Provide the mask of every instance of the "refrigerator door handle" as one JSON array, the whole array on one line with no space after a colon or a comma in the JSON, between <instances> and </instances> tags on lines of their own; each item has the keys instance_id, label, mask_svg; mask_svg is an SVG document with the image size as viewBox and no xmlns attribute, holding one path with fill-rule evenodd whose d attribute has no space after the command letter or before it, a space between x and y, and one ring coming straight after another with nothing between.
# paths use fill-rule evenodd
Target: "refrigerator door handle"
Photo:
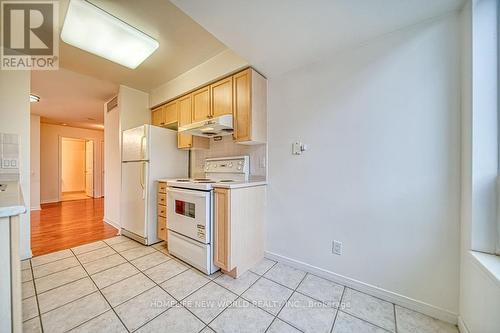
<instances>
[{"instance_id":1,"label":"refrigerator door handle","mask_svg":"<svg viewBox=\"0 0 500 333\"><path fill-rule=\"evenodd\" d=\"M144 180L145 174L144 169L146 165L146 162L142 162L140 176L140 183L142 190L142 198L144 201L145 197L145 178Z\"/></svg>"},{"instance_id":2,"label":"refrigerator door handle","mask_svg":"<svg viewBox=\"0 0 500 333\"><path fill-rule=\"evenodd\" d=\"M144 144L146 137L147 136L143 136L141 137L140 146L140 153L141 159L145 159L144 150Z\"/></svg>"}]
</instances>

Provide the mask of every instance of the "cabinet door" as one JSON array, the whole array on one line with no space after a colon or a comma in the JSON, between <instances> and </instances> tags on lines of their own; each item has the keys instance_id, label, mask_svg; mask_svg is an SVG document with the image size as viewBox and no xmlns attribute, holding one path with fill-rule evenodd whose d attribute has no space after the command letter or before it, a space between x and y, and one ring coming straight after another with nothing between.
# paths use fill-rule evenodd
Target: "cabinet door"
<instances>
[{"instance_id":1,"label":"cabinet door","mask_svg":"<svg viewBox=\"0 0 500 333\"><path fill-rule=\"evenodd\" d=\"M164 114L164 124L169 124L177 122L177 101L172 101L164 106L163 110Z\"/></svg>"},{"instance_id":2,"label":"cabinet door","mask_svg":"<svg viewBox=\"0 0 500 333\"><path fill-rule=\"evenodd\" d=\"M178 106L177 108L178 112L178 123L179 127L182 126L186 125L191 124L192 120L192 98L191 94L182 97L177 100Z\"/></svg>"},{"instance_id":3,"label":"cabinet door","mask_svg":"<svg viewBox=\"0 0 500 333\"><path fill-rule=\"evenodd\" d=\"M193 139L192 135L186 134L178 133L178 149L182 149L191 148Z\"/></svg>"},{"instance_id":4,"label":"cabinet door","mask_svg":"<svg viewBox=\"0 0 500 333\"><path fill-rule=\"evenodd\" d=\"M205 120L211 118L210 103L210 97L209 90L210 92L209 85L196 91L192 93L192 122L196 122Z\"/></svg>"},{"instance_id":5,"label":"cabinet door","mask_svg":"<svg viewBox=\"0 0 500 333\"><path fill-rule=\"evenodd\" d=\"M217 266L226 271L232 270L231 264L230 241L230 190L224 189L216 188L214 192L215 202L215 218L214 229L215 240L214 238L215 248L214 252L215 256L214 261Z\"/></svg>"},{"instance_id":6,"label":"cabinet door","mask_svg":"<svg viewBox=\"0 0 500 333\"><path fill-rule=\"evenodd\" d=\"M192 95L190 94L180 98L177 100L178 106L177 111L178 109L178 125L179 127L190 124L192 121ZM192 148L192 135L179 133L178 136L178 149Z\"/></svg>"},{"instance_id":7,"label":"cabinet door","mask_svg":"<svg viewBox=\"0 0 500 333\"><path fill-rule=\"evenodd\" d=\"M212 116L215 117L233 113L233 81L232 77L228 77L219 81L215 83L210 86L211 98L211 102Z\"/></svg>"},{"instance_id":8,"label":"cabinet door","mask_svg":"<svg viewBox=\"0 0 500 333\"><path fill-rule=\"evenodd\" d=\"M152 125L157 126L163 126L164 124L163 116L162 107L160 107L152 111Z\"/></svg>"},{"instance_id":9,"label":"cabinet door","mask_svg":"<svg viewBox=\"0 0 500 333\"><path fill-rule=\"evenodd\" d=\"M244 141L251 140L251 88L251 70L248 69L233 76L233 81L234 89L233 87L234 110L234 133L233 135L236 141Z\"/></svg>"},{"instance_id":10,"label":"cabinet door","mask_svg":"<svg viewBox=\"0 0 500 333\"><path fill-rule=\"evenodd\" d=\"M158 238L163 240L167 240L167 227L166 218L161 216L158 216L157 235Z\"/></svg>"}]
</instances>

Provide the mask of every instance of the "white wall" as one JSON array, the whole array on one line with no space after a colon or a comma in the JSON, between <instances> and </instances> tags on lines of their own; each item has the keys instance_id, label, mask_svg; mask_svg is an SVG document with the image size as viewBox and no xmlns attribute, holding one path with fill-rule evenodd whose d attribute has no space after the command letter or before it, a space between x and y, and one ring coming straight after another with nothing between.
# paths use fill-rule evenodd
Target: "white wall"
<instances>
[{"instance_id":1,"label":"white wall","mask_svg":"<svg viewBox=\"0 0 500 333\"><path fill-rule=\"evenodd\" d=\"M105 165L104 181L105 195L104 221L118 228L120 227L120 204L121 182L121 131L150 123L151 119L151 113L149 107L149 94L120 84L118 96L118 107L108 112L104 104L104 121L105 143L104 141Z\"/></svg>"},{"instance_id":2,"label":"white wall","mask_svg":"<svg viewBox=\"0 0 500 333\"><path fill-rule=\"evenodd\" d=\"M30 192L31 210L40 210L40 116L31 114L30 119L30 170L31 168L30 177Z\"/></svg>"},{"instance_id":3,"label":"white wall","mask_svg":"<svg viewBox=\"0 0 500 333\"><path fill-rule=\"evenodd\" d=\"M85 147L86 149L85 141L80 139L62 138L61 147L61 182L62 192L66 192L85 191L86 180L85 177Z\"/></svg>"},{"instance_id":4,"label":"white wall","mask_svg":"<svg viewBox=\"0 0 500 333\"><path fill-rule=\"evenodd\" d=\"M120 127L121 131L139 126L145 124L149 124L151 121L151 113L149 107L149 94L120 84L118 96L118 107L120 110Z\"/></svg>"},{"instance_id":5,"label":"white wall","mask_svg":"<svg viewBox=\"0 0 500 333\"><path fill-rule=\"evenodd\" d=\"M473 110L472 117L472 167L473 197L471 245L472 249L490 253L494 253L496 249L497 221L496 181L498 174L498 103L498 69L497 64L498 56L497 52L498 42L497 29L498 29L496 12L497 0L472 0L473 13L472 28L473 33L472 54L472 106Z\"/></svg>"},{"instance_id":6,"label":"white wall","mask_svg":"<svg viewBox=\"0 0 500 333\"><path fill-rule=\"evenodd\" d=\"M152 107L172 99L216 79L248 66L248 62L230 50L225 50L212 58L173 79L154 89L150 93L150 106Z\"/></svg>"},{"instance_id":7,"label":"white wall","mask_svg":"<svg viewBox=\"0 0 500 333\"><path fill-rule=\"evenodd\" d=\"M358 47L269 80L269 167L267 249L269 253L301 262L377 288L385 295L438 317L454 321L458 312L460 152L460 80L459 69L460 23L457 13L389 34ZM291 155L291 143L300 139L311 147L301 156ZM333 239L343 242L344 252L342 256L331 255Z\"/></svg>"},{"instance_id":8,"label":"white wall","mask_svg":"<svg viewBox=\"0 0 500 333\"><path fill-rule=\"evenodd\" d=\"M496 160L498 152L497 145L496 99L491 100L488 96L496 92L485 86L489 85L495 87L498 83L491 75L496 76L496 71L491 69L497 66L496 59L491 58L498 50L490 48L497 42L491 36L496 34L495 23L491 24L495 17L495 0L468 1L461 14L463 38L462 49L462 173L461 200L461 258L459 323L463 333L493 333L500 332L500 285L470 251L474 247L492 252L494 246L496 203L495 181L497 172ZM480 55L483 51L490 52L490 55ZM480 19L485 13L490 19ZM486 99L490 104L481 105ZM489 64L490 69L483 67Z\"/></svg>"},{"instance_id":9,"label":"white wall","mask_svg":"<svg viewBox=\"0 0 500 333\"><path fill-rule=\"evenodd\" d=\"M22 190L26 207L28 211L20 217L20 258L25 259L31 257L30 234L30 151L30 106L29 102L30 82L30 71L18 71L0 70L0 133L15 133L19 135L20 154L19 159L20 183Z\"/></svg>"},{"instance_id":10,"label":"white wall","mask_svg":"<svg viewBox=\"0 0 500 333\"><path fill-rule=\"evenodd\" d=\"M60 137L74 138L92 140L94 141L94 158L95 168L94 173L98 175L101 171L99 161L102 157L99 143L104 139L104 135L103 131L86 129L43 123L41 123L40 130L40 164L41 182L40 186L41 190L41 203L56 202L59 200L60 189L59 186L59 143ZM96 198L101 196L101 182L96 176L94 179L94 189Z\"/></svg>"},{"instance_id":11,"label":"white wall","mask_svg":"<svg viewBox=\"0 0 500 333\"><path fill-rule=\"evenodd\" d=\"M104 221L119 228L120 224L120 202L121 180L121 159L120 136L120 114L118 106L108 112L105 105L104 108L104 156L105 154L104 164Z\"/></svg>"}]
</instances>

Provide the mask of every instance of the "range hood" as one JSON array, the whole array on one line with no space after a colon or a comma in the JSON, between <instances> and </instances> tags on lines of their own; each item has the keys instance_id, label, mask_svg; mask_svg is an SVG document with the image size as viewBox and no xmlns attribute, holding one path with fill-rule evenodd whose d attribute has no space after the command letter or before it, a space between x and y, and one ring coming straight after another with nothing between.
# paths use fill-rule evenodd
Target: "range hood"
<instances>
[{"instance_id":1,"label":"range hood","mask_svg":"<svg viewBox=\"0 0 500 333\"><path fill-rule=\"evenodd\" d=\"M233 133L233 118L231 114L222 116L186 125L178 128L178 132L197 136L210 137L218 136L229 135Z\"/></svg>"}]
</instances>

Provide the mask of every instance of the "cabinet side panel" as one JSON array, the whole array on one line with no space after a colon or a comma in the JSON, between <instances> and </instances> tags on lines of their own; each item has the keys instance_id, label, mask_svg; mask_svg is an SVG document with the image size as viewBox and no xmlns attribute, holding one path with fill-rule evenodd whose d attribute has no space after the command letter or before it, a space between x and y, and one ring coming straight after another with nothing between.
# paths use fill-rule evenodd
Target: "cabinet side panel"
<instances>
[{"instance_id":1,"label":"cabinet side panel","mask_svg":"<svg viewBox=\"0 0 500 333\"><path fill-rule=\"evenodd\" d=\"M230 219L231 213L231 205L229 191L224 189L216 189L214 194L215 198L215 219L214 228L215 226L214 235L214 245L215 249L214 253L216 265L222 269L227 271L231 270L232 255L230 247L231 241L231 232L232 228Z\"/></svg>"},{"instance_id":2,"label":"cabinet side panel","mask_svg":"<svg viewBox=\"0 0 500 333\"><path fill-rule=\"evenodd\" d=\"M252 128L251 140L256 143L267 143L267 80L256 71L252 70L252 119L252 123L251 130Z\"/></svg>"},{"instance_id":3,"label":"cabinet side panel","mask_svg":"<svg viewBox=\"0 0 500 333\"><path fill-rule=\"evenodd\" d=\"M234 129L235 131L234 136L236 140L240 142L249 141L251 138L251 126L252 128L251 120L251 91L250 93L251 85L251 73L249 69L234 75L233 79L234 93L233 91L234 114Z\"/></svg>"},{"instance_id":4,"label":"cabinet side panel","mask_svg":"<svg viewBox=\"0 0 500 333\"><path fill-rule=\"evenodd\" d=\"M264 257L264 218L265 186L257 186L248 188L234 189L231 190L231 238L231 244L232 264L238 268L238 275L240 275L258 263Z\"/></svg>"}]
</instances>

